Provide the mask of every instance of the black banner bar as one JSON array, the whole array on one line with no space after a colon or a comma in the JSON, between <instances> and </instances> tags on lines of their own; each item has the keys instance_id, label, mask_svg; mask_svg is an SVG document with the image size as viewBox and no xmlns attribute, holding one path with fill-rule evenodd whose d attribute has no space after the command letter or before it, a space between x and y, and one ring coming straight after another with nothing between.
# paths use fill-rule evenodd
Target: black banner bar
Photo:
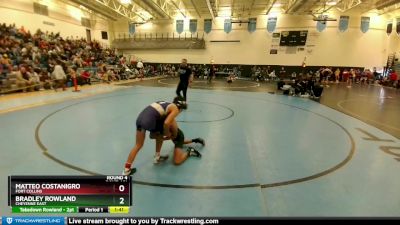
<instances>
[{"instance_id":1,"label":"black banner bar","mask_svg":"<svg viewBox=\"0 0 400 225\"><path fill-rule=\"evenodd\" d=\"M8 206L11 206L11 176L8 176Z\"/></svg>"},{"instance_id":2,"label":"black banner bar","mask_svg":"<svg viewBox=\"0 0 400 225\"><path fill-rule=\"evenodd\" d=\"M377 220L386 223L398 224L400 218L365 218L359 217L337 218L321 217L317 218L307 217L271 217L241 218L216 218L208 217L210 218L192 217L141 217L143 218L135 217L68 217L65 225L83 225L81 224L90 225L150 225L181 224L204 225L239 224L248 224L263 225L272 223L285 224L288 222L307 222L307 224L337 224L342 221L348 221L351 223L361 222L363 224L369 223L376 224Z\"/></svg>"}]
</instances>

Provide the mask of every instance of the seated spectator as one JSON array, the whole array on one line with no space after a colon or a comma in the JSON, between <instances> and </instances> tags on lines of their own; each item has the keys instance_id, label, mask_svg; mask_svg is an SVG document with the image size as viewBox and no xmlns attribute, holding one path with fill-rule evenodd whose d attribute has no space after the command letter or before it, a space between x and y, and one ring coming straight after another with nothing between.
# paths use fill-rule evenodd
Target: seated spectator
<instances>
[{"instance_id":1,"label":"seated spectator","mask_svg":"<svg viewBox=\"0 0 400 225\"><path fill-rule=\"evenodd\" d=\"M83 67L84 62L81 58L80 55L76 55L78 56L75 56L72 62L75 66L79 68Z\"/></svg>"},{"instance_id":2,"label":"seated spectator","mask_svg":"<svg viewBox=\"0 0 400 225\"><path fill-rule=\"evenodd\" d=\"M107 71L107 69L105 65L100 65L98 71L97 75L97 79L98 79L104 82L109 83L110 83L109 78Z\"/></svg>"},{"instance_id":3,"label":"seated spectator","mask_svg":"<svg viewBox=\"0 0 400 225\"><path fill-rule=\"evenodd\" d=\"M108 75L109 81L118 81L122 78L117 74L115 73L114 69L111 69L107 71Z\"/></svg>"},{"instance_id":4,"label":"seated spectator","mask_svg":"<svg viewBox=\"0 0 400 225\"><path fill-rule=\"evenodd\" d=\"M52 88L52 81L48 71L46 70L48 69L42 69L40 75L40 81L42 84L43 88L47 90Z\"/></svg>"},{"instance_id":5,"label":"seated spectator","mask_svg":"<svg viewBox=\"0 0 400 225\"><path fill-rule=\"evenodd\" d=\"M88 70L83 70L80 76L81 82L82 85L87 84L91 85L91 75Z\"/></svg>"},{"instance_id":6,"label":"seated spectator","mask_svg":"<svg viewBox=\"0 0 400 225\"><path fill-rule=\"evenodd\" d=\"M227 83L233 83L234 80L236 80L236 78L233 72L230 72L226 79L227 79Z\"/></svg>"},{"instance_id":7,"label":"seated spectator","mask_svg":"<svg viewBox=\"0 0 400 225\"><path fill-rule=\"evenodd\" d=\"M1 58L0 59L0 75L1 75L0 77L6 77L6 75L12 71L12 69L11 60L9 59L7 54L3 54Z\"/></svg>"},{"instance_id":8,"label":"seated spectator","mask_svg":"<svg viewBox=\"0 0 400 225\"><path fill-rule=\"evenodd\" d=\"M121 77L121 80L126 80L128 79L128 75L124 72L124 67L123 67L120 65L117 70L117 72L116 70L117 74Z\"/></svg>"},{"instance_id":9,"label":"seated spectator","mask_svg":"<svg viewBox=\"0 0 400 225\"><path fill-rule=\"evenodd\" d=\"M22 89L25 93L27 90L32 91L33 91L33 87L34 83L33 78L32 80L31 75L27 70L25 66L21 66L16 78L17 80L17 84L18 88L22 88ZM28 88L23 88L26 87Z\"/></svg>"},{"instance_id":10,"label":"seated spectator","mask_svg":"<svg viewBox=\"0 0 400 225\"><path fill-rule=\"evenodd\" d=\"M40 74L40 69L32 69L32 67L30 67L29 72L31 74L31 78L35 86L34 85L34 90L38 91L42 89L43 89L41 84L40 79L39 72Z\"/></svg>"}]
</instances>

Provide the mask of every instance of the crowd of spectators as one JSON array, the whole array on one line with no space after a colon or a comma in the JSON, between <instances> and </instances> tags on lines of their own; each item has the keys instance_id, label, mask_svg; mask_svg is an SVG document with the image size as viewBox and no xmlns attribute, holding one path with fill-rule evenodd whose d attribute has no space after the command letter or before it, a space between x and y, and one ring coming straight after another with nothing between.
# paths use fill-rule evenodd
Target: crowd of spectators
<instances>
[{"instance_id":1,"label":"crowd of spectators","mask_svg":"<svg viewBox=\"0 0 400 225\"><path fill-rule=\"evenodd\" d=\"M57 33L37 30L34 34L22 27L18 28L13 24L9 25L2 23L0 27L0 92L15 91L30 91L46 89L63 89L72 85L74 77L79 85L90 85L94 82L103 82L110 83L115 81L161 75L175 77L180 64L158 64L132 60L117 54L115 50L102 46L98 41L88 41L82 38L62 37ZM295 80L299 78L314 78L321 83L327 86L331 83L346 82L350 88L354 83L365 84L377 83L385 86L400 87L399 78L394 70L390 70L385 77L375 70L352 68L342 68L322 67L313 71L306 68L300 68L299 72L287 72L284 66L279 67L273 66L252 66L251 71L251 78L257 81L284 80ZM220 65L190 64L191 69L197 78L204 78L210 76L210 69L213 68L213 76L219 76L228 77L231 73L236 77L241 77L243 70L241 65Z\"/></svg>"}]
</instances>

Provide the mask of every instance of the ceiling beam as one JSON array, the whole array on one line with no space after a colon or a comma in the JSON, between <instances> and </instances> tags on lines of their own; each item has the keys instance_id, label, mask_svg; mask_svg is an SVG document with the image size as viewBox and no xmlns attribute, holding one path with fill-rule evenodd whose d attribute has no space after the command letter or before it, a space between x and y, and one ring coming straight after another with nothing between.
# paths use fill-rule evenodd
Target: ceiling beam
<instances>
[{"instance_id":1,"label":"ceiling beam","mask_svg":"<svg viewBox=\"0 0 400 225\"><path fill-rule=\"evenodd\" d=\"M248 15L250 16L254 6L255 0L251 0L253 1L251 2Z\"/></svg>"},{"instance_id":2,"label":"ceiling beam","mask_svg":"<svg viewBox=\"0 0 400 225\"><path fill-rule=\"evenodd\" d=\"M400 3L400 0L382 0L376 3L376 9L380 10L384 10L383 9L394 5Z\"/></svg>"},{"instance_id":3,"label":"ceiling beam","mask_svg":"<svg viewBox=\"0 0 400 225\"><path fill-rule=\"evenodd\" d=\"M235 16L234 15L234 2L235 4L234 0L231 0L231 17Z\"/></svg>"},{"instance_id":4,"label":"ceiling beam","mask_svg":"<svg viewBox=\"0 0 400 225\"><path fill-rule=\"evenodd\" d=\"M378 14L381 15L387 12L383 12L388 10L387 9L387 8L391 8L391 6L395 6L400 3L400 1L398 0L382 0L375 2L375 4L368 4L369 8L368 8L364 11L361 13L363 14L375 9L378 10ZM369 2L362 2L366 4Z\"/></svg>"},{"instance_id":5,"label":"ceiling beam","mask_svg":"<svg viewBox=\"0 0 400 225\"><path fill-rule=\"evenodd\" d=\"M286 9L285 13L289 13L299 0L288 0L287 8Z\"/></svg>"},{"instance_id":6,"label":"ceiling beam","mask_svg":"<svg viewBox=\"0 0 400 225\"><path fill-rule=\"evenodd\" d=\"M171 2L172 4L181 14L185 19L187 17L185 13L183 13L179 6L176 4L174 0L170 0L170 4Z\"/></svg>"},{"instance_id":7,"label":"ceiling beam","mask_svg":"<svg viewBox=\"0 0 400 225\"><path fill-rule=\"evenodd\" d=\"M143 1L147 4L148 4L155 7L158 10L165 16L167 17L165 18L171 19L173 18L170 11L168 7L169 6L168 1L170 0L141 0Z\"/></svg>"},{"instance_id":8,"label":"ceiling beam","mask_svg":"<svg viewBox=\"0 0 400 225\"><path fill-rule=\"evenodd\" d=\"M360 0L345 0L344 2L343 0L341 4L337 4L336 7L341 13L342 11L342 13L347 11L361 4L363 2Z\"/></svg>"},{"instance_id":9,"label":"ceiling beam","mask_svg":"<svg viewBox=\"0 0 400 225\"><path fill-rule=\"evenodd\" d=\"M210 2L210 7L213 12L214 16L217 17L218 15L218 0L207 0L208 2L209 4Z\"/></svg>"},{"instance_id":10,"label":"ceiling beam","mask_svg":"<svg viewBox=\"0 0 400 225\"><path fill-rule=\"evenodd\" d=\"M215 21L215 16L217 15L214 15L214 12L212 8L210 0L206 0L207 5L210 13L212 17L213 21Z\"/></svg>"},{"instance_id":11,"label":"ceiling beam","mask_svg":"<svg viewBox=\"0 0 400 225\"><path fill-rule=\"evenodd\" d=\"M182 8L184 12L185 12L186 16L193 16L191 12L188 8L187 3L186 4L184 0L178 0L178 6L181 10ZM196 10L196 14L197 13L200 18L201 16ZM196 7L195 9L197 10Z\"/></svg>"},{"instance_id":12,"label":"ceiling beam","mask_svg":"<svg viewBox=\"0 0 400 225\"><path fill-rule=\"evenodd\" d=\"M199 18L201 18L201 14L200 14L198 9L196 5L195 5L193 0L190 0L192 5L193 5L194 8Z\"/></svg>"},{"instance_id":13,"label":"ceiling beam","mask_svg":"<svg viewBox=\"0 0 400 225\"><path fill-rule=\"evenodd\" d=\"M378 15L382 15L388 13L390 13L396 10L400 9L400 4L398 3L395 4L389 7L384 8L380 10L379 11Z\"/></svg>"},{"instance_id":14,"label":"ceiling beam","mask_svg":"<svg viewBox=\"0 0 400 225\"><path fill-rule=\"evenodd\" d=\"M339 4L345 1L343 0L339 0L336 5L332 5L327 8L324 7L326 7L326 3L323 8L318 9L316 13L319 14L323 14L327 12L334 7L335 7ZM320 11L321 9L321 13Z\"/></svg>"},{"instance_id":15,"label":"ceiling beam","mask_svg":"<svg viewBox=\"0 0 400 225\"><path fill-rule=\"evenodd\" d=\"M274 5L277 1L278 0L272 0L269 2L271 2L267 9L266 14L267 15L268 15Z\"/></svg>"},{"instance_id":16,"label":"ceiling beam","mask_svg":"<svg viewBox=\"0 0 400 225\"><path fill-rule=\"evenodd\" d=\"M172 19L172 18L168 11L167 4L166 0L157 0L159 1L153 0L133 0L135 4L139 5L140 7L144 9L154 17L160 19Z\"/></svg>"},{"instance_id":17,"label":"ceiling beam","mask_svg":"<svg viewBox=\"0 0 400 225\"><path fill-rule=\"evenodd\" d=\"M115 14L113 15L110 11L110 13L105 11L104 9L101 9L99 5L95 4L88 0L70 0L75 3L83 6L91 10L96 13L104 16L107 18L115 21L119 19L118 18Z\"/></svg>"},{"instance_id":18,"label":"ceiling beam","mask_svg":"<svg viewBox=\"0 0 400 225\"><path fill-rule=\"evenodd\" d=\"M216 15L218 16L219 8L219 2L218 1L220 0L214 0L215 4Z\"/></svg>"},{"instance_id":19,"label":"ceiling beam","mask_svg":"<svg viewBox=\"0 0 400 225\"><path fill-rule=\"evenodd\" d=\"M114 0L96 0L96 2L106 7L123 16L127 18L131 21L132 21L136 20L136 16L140 17L143 21L146 21L146 19L140 15L133 11L128 9L128 8L120 3L120 1Z\"/></svg>"},{"instance_id":20,"label":"ceiling beam","mask_svg":"<svg viewBox=\"0 0 400 225\"><path fill-rule=\"evenodd\" d=\"M300 10L298 9L302 9L302 12L311 13L312 15L312 12L313 14L312 9L316 6L314 5L321 2L321 0L306 0L308 1L303 1L303 2L300 6L300 3L295 10L295 12L299 12ZM324 7L326 6L324 2L323 5L324 3ZM306 5L306 9L305 7Z\"/></svg>"}]
</instances>

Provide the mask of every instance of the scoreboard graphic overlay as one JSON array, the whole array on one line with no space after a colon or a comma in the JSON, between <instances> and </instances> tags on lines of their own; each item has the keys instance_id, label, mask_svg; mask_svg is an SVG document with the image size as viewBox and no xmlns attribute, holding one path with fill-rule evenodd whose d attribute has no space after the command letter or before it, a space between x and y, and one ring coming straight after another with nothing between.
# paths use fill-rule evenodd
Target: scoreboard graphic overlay
<instances>
[{"instance_id":1,"label":"scoreboard graphic overlay","mask_svg":"<svg viewBox=\"0 0 400 225\"><path fill-rule=\"evenodd\" d=\"M132 204L132 199L131 176L8 176L8 204L12 209L12 213L129 213L129 208Z\"/></svg>"}]
</instances>

